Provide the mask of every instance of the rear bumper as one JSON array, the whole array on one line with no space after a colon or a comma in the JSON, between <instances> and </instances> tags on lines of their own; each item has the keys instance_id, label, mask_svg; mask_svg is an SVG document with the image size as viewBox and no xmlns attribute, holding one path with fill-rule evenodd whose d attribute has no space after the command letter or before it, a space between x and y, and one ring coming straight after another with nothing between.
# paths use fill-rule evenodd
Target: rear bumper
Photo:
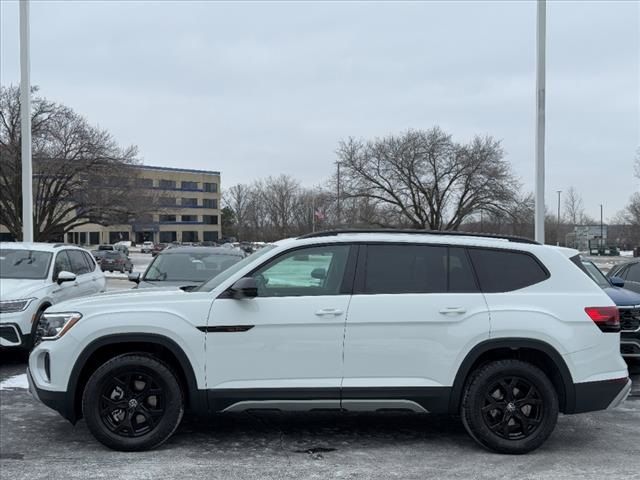
<instances>
[{"instance_id":1,"label":"rear bumper","mask_svg":"<svg viewBox=\"0 0 640 480\"><path fill-rule=\"evenodd\" d=\"M616 407L624 401L628 395L631 389L631 380L627 377L622 378L600 381L580 383L574 384L575 390L575 410L569 413L582 413L607 409Z\"/></svg>"}]
</instances>

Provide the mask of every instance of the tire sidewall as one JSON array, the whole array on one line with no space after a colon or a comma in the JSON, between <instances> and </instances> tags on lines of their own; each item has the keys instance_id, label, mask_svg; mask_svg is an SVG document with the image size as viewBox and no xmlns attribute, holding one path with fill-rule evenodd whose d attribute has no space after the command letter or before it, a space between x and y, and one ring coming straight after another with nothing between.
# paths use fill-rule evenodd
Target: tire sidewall
<instances>
[{"instance_id":1,"label":"tire sidewall","mask_svg":"<svg viewBox=\"0 0 640 480\"><path fill-rule=\"evenodd\" d=\"M88 380L83 393L82 404L83 415L89 429L97 440L112 449L124 451L137 451L155 448L169 438L178 426L182 418L184 410L183 394L176 376L168 366L157 359L150 356L128 354L113 358L97 369ZM151 431L139 437L124 437L111 432L104 423L100 414L100 397L104 388L114 374L133 369L141 370L151 375L163 390L165 411L157 426Z\"/></svg>"},{"instance_id":2,"label":"tire sidewall","mask_svg":"<svg viewBox=\"0 0 640 480\"><path fill-rule=\"evenodd\" d=\"M465 428L475 440L487 449L501 453L517 454L526 453L535 449L542 445L550 435L555 427L559 409L557 393L547 376L538 368L531 364L516 360L493 362L480 369L467 386L463 402L461 414ZM486 424L481 410L487 388L501 377L514 376L523 378L530 382L538 391L543 401L543 416L542 421L531 435L525 438L517 440L511 440L503 438L492 432Z\"/></svg>"}]
</instances>

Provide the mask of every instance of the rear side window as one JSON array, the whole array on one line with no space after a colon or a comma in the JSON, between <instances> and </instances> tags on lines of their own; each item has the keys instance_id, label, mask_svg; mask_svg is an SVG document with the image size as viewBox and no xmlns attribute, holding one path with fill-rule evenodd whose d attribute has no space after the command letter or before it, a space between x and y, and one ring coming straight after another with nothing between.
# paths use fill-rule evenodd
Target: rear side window
<instances>
[{"instance_id":1,"label":"rear side window","mask_svg":"<svg viewBox=\"0 0 640 480\"><path fill-rule=\"evenodd\" d=\"M639 282L640 282L640 263L637 263L628 268L627 271L626 279L630 281Z\"/></svg>"},{"instance_id":2,"label":"rear side window","mask_svg":"<svg viewBox=\"0 0 640 480\"><path fill-rule=\"evenodd\" d=\"M89 268L85 259L82 251L78 250L67 250L73 273L80 275L85 274L90 272Z\"/></svg>"},{"instance_id":3,"label":"rear side window","mask_svg":"<svg viewBox=\"0 0 640 480\"><path fill-rule=\"evenodd\" d=\"M442 293L447 291L447 247L422 245L368 245L367 250L367 256L364 279L364 292L370 294L430 293Z\"/></svg>"},{"instance_id":4,"label":"rear side window","mask_svg":"<svg viewBox=\"0 0 640 480\"><path fill-rule=\"evenodd\" d=\"M90 272L91 271L95 270L96 264L92 256L92 255L87 252L82 252L89 267Z\"/></svg>"},{"instance_id":5,"label":"rear side window","mask_svg":"<svg viewBox=\"0 0 640 480\"><path fill-rule=\"evenodd\" d=\"M480 284L481 290L486 293L506 292L521 289L543 281L548 278L548 274L538 261L532 256L526 253L501 250L495 250L475 248L469 248L469 253Z\"/></svg>"},{"instance_id":6,"label":"rear side window","mask_svg":"<svg viewBox=\"0 0 640 480\"><path fill-rule=\"evenodd\" d=\"M474 293L479 291L476 282L471 264L468 256L464 248L451 247L449 250L449 265L448 269L449 277L449 292L458 293Z\"/></svg>"}]
</instances>

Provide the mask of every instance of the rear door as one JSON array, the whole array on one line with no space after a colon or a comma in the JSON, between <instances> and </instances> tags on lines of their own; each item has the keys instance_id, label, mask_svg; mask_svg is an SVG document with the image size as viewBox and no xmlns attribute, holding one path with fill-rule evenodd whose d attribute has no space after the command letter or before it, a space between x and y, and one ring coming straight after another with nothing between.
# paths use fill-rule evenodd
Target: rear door
<instances>
[{"instance_id":1,"label":"rear door","mask_svg":"<svg viewBox=\"0 0 640 480\"><path fill-rule=\"evenodd\" d=\"M76 274L76 281L78 285L76 292L76 296L86 296L94 293L95 284L92 280L91 272L87 263L81 250L69 249L67 253L71 262L72 272Z\"/></svg>"},{"instance_id":2,"label":"rear door","mask_svg":"<svg viewBox=\"0 0 640 480\"><path fill-rule=\"evenodd\" d=\"M93 257L89 252L83 251L82 253L89 268L89 275L91 279L91 293L97 293L104 292L106 287L106 280L103 274L100 269L97 265Z\"/></svg>"},{"instance_id":3,"label":"rear door","mask_svg":"<svg viewBox=\"0 0 640 480\"><path fill-rule=\"evenodd\" d=\"M486 303L478 288L466 251L461 248L422 244L370 244L360 248L355 285L346 323L342 404L345 409L358 408L363 400L383 402L409 400L429 411L445 411L451 386L462 359L470 347L489 337L489 316Z\"/></svg>"}]
</instances>

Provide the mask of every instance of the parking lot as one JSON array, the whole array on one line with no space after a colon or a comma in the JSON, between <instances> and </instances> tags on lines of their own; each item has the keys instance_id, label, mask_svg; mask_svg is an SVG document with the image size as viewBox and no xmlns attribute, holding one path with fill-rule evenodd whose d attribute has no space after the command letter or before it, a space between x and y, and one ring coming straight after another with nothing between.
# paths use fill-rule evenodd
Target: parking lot
<instances>
[{"instance_id":1,"label":"parking lot","mask_svg":"<svg viewBox=\"0 0 640 480\"><path fill-rule=\"evenodd\" d=\"M186 417L176 434L158 450L140 453L121 453L108 450L93 439L82 420L74 427L53 411L34 401L26 389L26 356L2 351L0 355L0 479L151 479L198 478L241 479L325 478L400 479L446 478L477 479L483 478L566 479L640 478L640 367L633 370L635 385L632 396L616 410L573 416L561 416L553 436L538 450L525 456L504 456L483 451L466 434L460 422L447 417L393 413L385 414L351 414L327 413L299 414L230 414L217 416L205 421Z\"/></svg>"}]
</instances>

